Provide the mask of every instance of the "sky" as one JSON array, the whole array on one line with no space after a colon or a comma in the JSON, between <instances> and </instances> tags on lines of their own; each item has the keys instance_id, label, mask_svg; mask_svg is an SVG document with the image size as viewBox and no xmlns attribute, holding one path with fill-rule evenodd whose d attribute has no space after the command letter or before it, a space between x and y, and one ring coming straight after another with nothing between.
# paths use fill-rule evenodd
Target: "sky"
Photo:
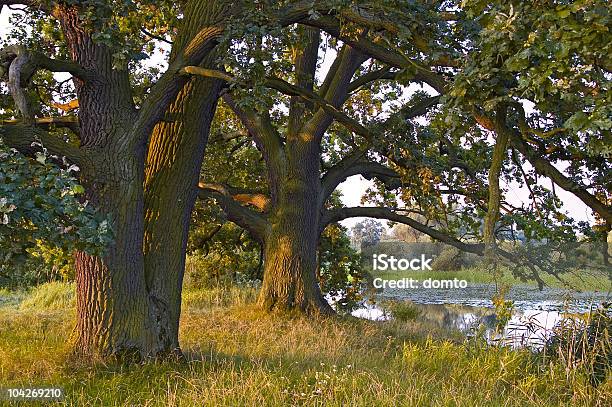
<instances>
[{"instance_id":1,"label":"sky","mask_svg":"<svg viewBox=\"0 0 612 407\"><path fill-rule=\"evenodd\" d=\"M346 206L360 206L361 197L373 183L358 175L349 178L338 187L343 196L343 201ZM557 187L556 190L558 196L564 203L563 209L572 217L577 220L593 222L594 218L591 210L581 201L572 194ZM516 206L529 202L529 192L525 187L521 188L517 183L512 184L501 185L507 189L505 197L508 202ZM0 16L0 36L4 35L9 29L9 16L12 12L3 6ZM333 52L326 52L320 71L324 74L331 64L335 55ZM341 222L344 226L351 227L362 220L364 218L352 218ZM540 181L545 180L542 184L550 189L550 180L540 177ZM419 87L415 86L408 89L407 92L413 91ZM158 64L160 60L152 60L151 64ZM563 167L557 166L558 169L563 170ZM409 96L408 92L405 96Z\"/></svg>"}]
</instances>

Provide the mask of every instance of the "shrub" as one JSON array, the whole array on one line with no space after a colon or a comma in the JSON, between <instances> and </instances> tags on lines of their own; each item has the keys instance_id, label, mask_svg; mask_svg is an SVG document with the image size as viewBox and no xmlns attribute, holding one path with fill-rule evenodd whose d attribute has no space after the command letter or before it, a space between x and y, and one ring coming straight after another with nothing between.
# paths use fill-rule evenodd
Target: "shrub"
<instances>
[{"instance_id":1,"label":"shrub","mask_svg":"<svg viewBox=\"0 0 612 407\"><path fill-rule=\"evenodd\" d=\"M421 310L416 307L413 303L406 301L387 301L382 304L383 309L389 311L394 319L402 322L413 321L417 319L421 314Z\"/></svg>"}]
</instances>

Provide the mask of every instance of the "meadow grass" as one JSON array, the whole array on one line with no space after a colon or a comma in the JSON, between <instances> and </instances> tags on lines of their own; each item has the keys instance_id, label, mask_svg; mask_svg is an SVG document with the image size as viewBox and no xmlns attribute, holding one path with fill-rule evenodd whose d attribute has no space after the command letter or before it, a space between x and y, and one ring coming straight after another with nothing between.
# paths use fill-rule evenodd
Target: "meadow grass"
<instances>
[{"instance_id":1,"label":"meadow grass","mask_svg":"<svg viewBox=\"0 0 612 407\"><path fill-rule=\"evenodd\" d=\"M612 406L612 377L596 388L589 385L586 375L554 363L543 365L529 352L489 347L478 341L466 342L456 333L443 331L416 318L404 321L375 322L346 317L308 319L293 315L266 314L253 304L257 292L251 288L222 288L185 291L183 317L181 323L181 342L188 362L151 362L138 365L102 364L72 358L70 343L75 317L71 284L44 286L32 291L19 303L0 306L0 386L62 386L68 396L62 404L72 406L432 406Z\"/></svg>"}]
</instances>

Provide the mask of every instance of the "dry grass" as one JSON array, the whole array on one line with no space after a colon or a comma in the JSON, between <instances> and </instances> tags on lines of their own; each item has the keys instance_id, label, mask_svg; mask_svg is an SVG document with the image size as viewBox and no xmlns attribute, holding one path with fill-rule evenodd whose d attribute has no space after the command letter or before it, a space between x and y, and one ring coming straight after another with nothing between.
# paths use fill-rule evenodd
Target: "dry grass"
<instances>
[{"instance_id":1,"label":"dry grass","mask_svg":"<svg viewBox=\"0 0 612 407\"><path fill-rule=\"evenodd\" d=\"M348 318L338 318L311 320L293 316L264 314L251 303L255 296L253 289L190 291L185 297L185 309L181 327L181 342L190 362L184 363L166 362L132 366L90 364L69 358L74 311L54 310L55 302L20 310L18 306L0 307L0 385L39 386L45 384L65 387L68 396L64 405L87 406L258 406L314 405L337 406L554 406L562 405L605 406L612 404L612 378L594 389L580 371L568 376L560 365L542 366L529 353L465 344L457 336L414 321L400 322L373 322Z\"/></svg>"}]
</instances>

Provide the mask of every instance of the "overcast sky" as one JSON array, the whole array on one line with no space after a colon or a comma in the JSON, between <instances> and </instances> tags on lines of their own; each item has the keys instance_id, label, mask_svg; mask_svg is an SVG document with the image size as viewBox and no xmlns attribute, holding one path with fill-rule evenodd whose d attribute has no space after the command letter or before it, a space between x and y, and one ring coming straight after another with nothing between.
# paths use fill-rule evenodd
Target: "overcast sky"
<instances>
[{"instance_id":1,"label":"overcast sky","mask_svg":"<svg viewBox=\"0 0 612 407\"><path fill-rule=\"evenodd\" d=\"M343 193L343 202L348 206L359 206L361 198L367 189L372 183L359 176L353 176L339 186L339 190ZM590 209L581 201L572 194L565 191L558 187L556 189L558 197L564 201L564 210L572 217L577 220L582 220L593 222L594 218ZM529 194L526 188L519 188L518 184L511 184L509 185L503 185L508 191L505 196L507 201L512 204L517 206L523 203L527 204ZM4 6L1 14L0 12L0 36L4 35L7 31L9 26L9 15L11 12ZM333 53L328 53L324 61L322 68L322 72L328 69L334 56ZM346 226L351 227L362 219L355 218L346 220L341 223ZM540 182L545 186L550 188L550 180L540 176ZM558 167L561 171L564 168ZM154 61L155 64L160 61Z\"/></svg>"}]
</instances>

